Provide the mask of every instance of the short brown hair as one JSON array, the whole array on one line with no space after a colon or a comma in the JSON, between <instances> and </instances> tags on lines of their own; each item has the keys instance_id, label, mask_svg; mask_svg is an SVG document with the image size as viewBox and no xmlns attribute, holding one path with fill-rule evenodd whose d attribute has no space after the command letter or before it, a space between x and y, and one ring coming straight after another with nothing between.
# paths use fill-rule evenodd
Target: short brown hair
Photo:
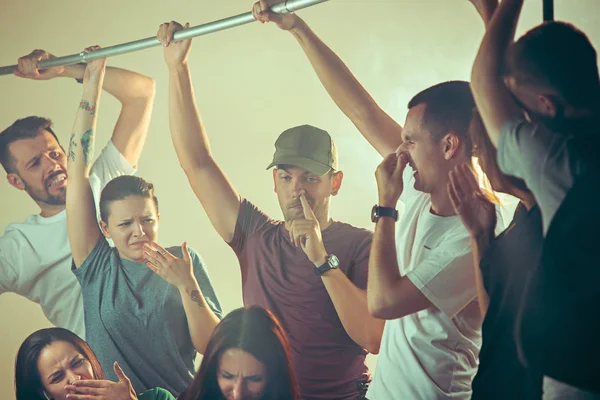
<instances>
[{"instance_id":1,"label":"short brown hair","mask_svg":"<svg viewBox=\"0 0 600 400\"><path fill-rule=\"evenodd\" d=\"M151 199L154 201L157 213L158 213L158 200L154 192L154 188L153 184L139 177L127 175L123 175L113 179L105 186L101 193L99 205L101 220L108 225L108 218L110 214L109 205L114 201L122 200L129 196L138 196Z\"/></svg>"},{"instance_id":2,"label":"short brown hair","mask_svg":"<svg viewBox=\"0 0 600 400\"><path fill-rule=\"evenodd\" d=\"M11 173L16 172L16 166L13 158L9 150L9 145L14 142L19 140L35 138L39 135L41 130L45 130L51 133L58 143L58 139L51 128L52 124L51 120L46 118L34 116L30 116L25 118L19 119L6 129L0 133L0 163L7 173Z\"/></svg>"},{"instance_id":3,"label":"short brown hair","mask_svg":"<svg viewBox=\"0 0 600 400\"><path fill-rule=\"evenodd\" d=\"M413 97L408 104L409 109L422 104L426 105L423 122L430 132L433 140L438 141L451 131L457 134L464 143L465 155L470 158L472 154L472 145L469 133L469 127L475 105L469 82L463 81L448 81L430 87L422 91Z\"/></svg>"},{"instance_id":4,"label":"short brown hair","mask_svg":"<svg viewBox=\"0 0 600 400\"><path fill-rule=\"evenodd\" d=\"M596 51L587 37L584 33L571 24L563 22L549 21L537 26L529 31L510 46L506 56L504 68L504 75L515 79L516 84L525 86L529 85L539 88L553 88L565 102L576 107L588 106L596 103L600 96L600 86Z\"/></svg>"}]
</instances>

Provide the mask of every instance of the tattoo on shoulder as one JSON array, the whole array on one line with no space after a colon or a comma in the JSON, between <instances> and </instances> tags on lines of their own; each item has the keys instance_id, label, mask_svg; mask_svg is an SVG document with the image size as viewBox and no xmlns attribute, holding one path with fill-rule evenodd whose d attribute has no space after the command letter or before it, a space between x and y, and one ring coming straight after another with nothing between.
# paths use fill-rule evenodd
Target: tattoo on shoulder
<instances>
[{"instance_id":1,"label":"tattoo on shoulder","mask_svg":"<svg viewBox=\"0 0 600 400\"><path fill-rule=\"evenodd\" d=\"M204 305L202 301L202 294L197 290L192 290L192 292L190 294L191 300L196 303L201 307L204 308Z\"/></svg>"},{"instance_id":2,"label":"tattoo on shoulder","mask_svg":"<svg viewBox=\"0 0 600 400\"><path fill-rule=\"evenodd\" d=\"M86 100L82 100L80 103L80 104L79 108L86 111L91 115L93 116L94 115L96 110L96 106L91 104L87 101Z\"/></svg>"},{"instance_id":3,"label":"tattoo on shoulder","mask_svg":"<svg viewBox=\"0 0 600 400\"><path fill-rule=\"evenodd\" d=\"M81 137L81 142L84 159L85 165L88 166L91 161L91 156L93 155L93 151L94 133L92 129L88 129Z\"/></svg>"},{"instance_id":4,"label":"tattoo on shoulder","mask_svg":"<svg viewBox=\"0 0 600 400\"><path fill-rule=\"evenodd\" d=\"M75 148L77 145L77 143L75 141L75 134L74 132L71 136L69 144L68 159L68 160L73 161L75 160Z\"/></svg>"}]
</instances>

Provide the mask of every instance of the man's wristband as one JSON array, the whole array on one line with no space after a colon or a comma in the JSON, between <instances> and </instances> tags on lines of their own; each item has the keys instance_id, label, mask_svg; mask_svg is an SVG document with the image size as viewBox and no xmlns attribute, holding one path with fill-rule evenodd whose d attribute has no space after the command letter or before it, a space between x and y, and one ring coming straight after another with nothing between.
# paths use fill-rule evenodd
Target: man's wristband
<instances>
[{"instance_id":1,"label":"man's wristband","mask_svg":"<svg viewBox=\"0 0 600 400\"><path fill-rule=\"evenodd\" d=\"M391 207L385 207L377 205L374 205L372 209L371 216L371 218L372 222L376 222L382 217L390 217L394 219L396 221L398 221L398 211L395 209Z\"/></svg>"}]
</instances>

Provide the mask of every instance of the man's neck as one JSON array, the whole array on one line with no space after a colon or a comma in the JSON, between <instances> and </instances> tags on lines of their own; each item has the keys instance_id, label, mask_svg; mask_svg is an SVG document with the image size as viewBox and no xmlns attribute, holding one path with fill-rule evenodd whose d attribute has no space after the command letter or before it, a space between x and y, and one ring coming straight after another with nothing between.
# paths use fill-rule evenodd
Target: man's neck
<instances>
[{"instance_id":1,"label":"man's neck","mask_svg":"<svg viewBox=\"0 0 600 400\"><path fill-rule=\"evenodd\" d=\"M438 216L445 217L457 215L454 209L448 194L447 188L447 183L444 183L442 191L442 186L434 192L430 193L431 205L431 212Z\"/></svg>"},{"instance_id":2,"label":"man's neck","mask_svg":"<svg viewBox=\"0 0 600 400\"><path fill-rule=\"evenodd\" d=\"M38 203L38 206L40 206L40 216L46 218L52 217L52 216L56 215L66 209L64 205L55 206L51 206L46 204L42 204Z\"/></svg>"}]
</instances>

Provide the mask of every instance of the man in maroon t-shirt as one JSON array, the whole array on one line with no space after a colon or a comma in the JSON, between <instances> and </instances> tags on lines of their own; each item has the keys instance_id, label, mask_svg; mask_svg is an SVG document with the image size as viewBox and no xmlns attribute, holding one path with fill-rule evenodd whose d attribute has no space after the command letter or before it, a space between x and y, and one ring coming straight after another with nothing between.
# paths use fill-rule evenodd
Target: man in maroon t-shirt
<instances>
[{"instance_id":1,"label":"man in maroon t-shirt","mask_svg":"<svg viewBox=\"0 0 600 400\"><path fill-rule=\"evenodd\" d=\"M369 315L366 295L367 269L372 232L334 221L329 216L329 201L340 189L343 175L337 168L337 152L328 132L306 125L292 128L282 133L276 143L276 152L272 163L275 188L285 221L273 220L237 193L212 156L207 136L196 109L187 57L191 47L191 40L171 44L173 32L182 26L173 22L162 26L159 35L165 43L165 57L169 70L170 125L172 137L179 160L195 193L217 232L236 252L241 266L244 304L260 305L272 311L281 321L290 339L294 365L303 399L363 399L370 377L365 361L366 352L378 353L384 322Z\"/></svg>"}]
</instances>

